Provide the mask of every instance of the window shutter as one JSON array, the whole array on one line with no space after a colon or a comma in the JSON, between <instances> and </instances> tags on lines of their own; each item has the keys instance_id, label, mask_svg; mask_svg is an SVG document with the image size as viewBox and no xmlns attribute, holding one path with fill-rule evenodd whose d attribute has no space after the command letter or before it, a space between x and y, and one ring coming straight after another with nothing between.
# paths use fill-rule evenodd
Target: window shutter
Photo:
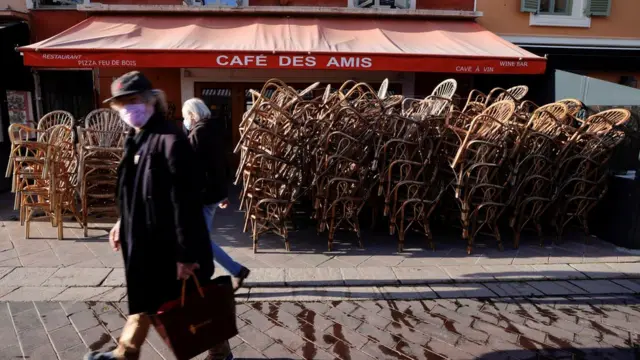
<instances>
[{"instance_id":1,"label":"window shutter","mask_svg":"<svg viewBox=\"0 0 640 360\"><path fill-rule=\"evenodd\" d=\"M524 12L537 13L539 9L540 0L521 0L521 11Z\"/></svg>"},{"instance_id":2,"label":"window shutter","mask_svg":"<svg viewBox=\"0 0 640 360\"><path fill-rule=\"evenodd\" d=\"M590 0L588 4L588 9L587 7L586 15L591 16L609 16L611 9L611 0Z\"/></svg>"}]
</instances>

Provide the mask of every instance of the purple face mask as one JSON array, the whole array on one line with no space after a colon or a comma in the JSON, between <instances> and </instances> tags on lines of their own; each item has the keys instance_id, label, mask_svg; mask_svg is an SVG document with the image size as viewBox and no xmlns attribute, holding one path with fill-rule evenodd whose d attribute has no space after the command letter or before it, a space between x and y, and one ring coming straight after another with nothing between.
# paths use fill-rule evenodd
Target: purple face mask
<instances>
[{"instance_id":1,"label":"purple face mask","mask_svg":"<svg viewBox=\"0 0 640 360\"><path fill-rule=\"evenodd\" d=\"M147 110L147 106L144 104L128 104L119 110L119 114L122 119L125 123L131 127L139 129L143 127L148 121L152 114Z\"/></svg>"}]
</instances>

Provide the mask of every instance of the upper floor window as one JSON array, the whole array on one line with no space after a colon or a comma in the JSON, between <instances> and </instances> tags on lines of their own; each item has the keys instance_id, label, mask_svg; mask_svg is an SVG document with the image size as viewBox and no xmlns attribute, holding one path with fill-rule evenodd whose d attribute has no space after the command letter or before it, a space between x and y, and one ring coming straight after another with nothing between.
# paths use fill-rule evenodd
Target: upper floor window
<instances>
[{"instance_id":1,"label":"upper floor window","mask_svg":"<svg viewBox=\"0 0 640 360\"><path fill-rule=\"evenodd\" d=\"M26 3L28 9L39 8L48 8L52 7L61 8L72 8L76 9L77 5L81 5L89 2L89 0L27 0Z\"/></svg>"},{"instance_id":2,"label":"upper floor window","mask_svg":"<svg viewBox=\"0 0 640 360\"><path fill-rule=\"evenodd\" d=\"M366 8L399 9L416 9L415 0L350 0L349 3L350 7L361 8Z\"/></svg>"},{"instance_id":3,"label":"upper floor window","mask_svg":"<svg viewBox=\"0 0 640 360\"><path fill-rule=\"evenodd\" d=\"M572 11L571 5L572 1L570 0L541 0L540 3L539 14L552 14L567 15L571 15Z\"/></svg>"},{"instance_id":4,"label":"upper floor window","mask_svg":"<svg viewBox=\"0 0 640 360\"><path fill-rule=\"evenodd\" d=\"M530 13L530 25L535 26L576 27L591 27L591 16L609 16L612 0L521 0L521 11Z\"/></svg>"},{"instance_id":5,"label":"upper floor window","mask_svg":"<svg viewBox=\"0 0 640 360\"><path fill-rule=\"evenodd\" d=\"M230 6L228 7L244 6L245 1L241 0L202 0L203 4L205 5Z\"/></svg>"}]
</instances>

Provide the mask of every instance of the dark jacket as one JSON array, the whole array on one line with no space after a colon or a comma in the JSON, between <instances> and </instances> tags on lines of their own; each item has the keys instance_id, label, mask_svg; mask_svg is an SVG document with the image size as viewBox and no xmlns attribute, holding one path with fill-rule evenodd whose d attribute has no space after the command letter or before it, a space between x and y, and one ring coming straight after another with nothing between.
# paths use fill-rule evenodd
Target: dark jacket
<instances>
[{"instance_id":1,"label":"dark jacket","mask_svg":"<svg viewBox=\"0 0 640 360\"><path fill-rule=\"evenodd\" d=\"M121 218L120 237L125 266L130 313L155 313L161 304L179 297L181 282L177 280L177 262L200 264L197 276L205 281L213 275L213 257L208 234L202 211L202 204L193 184L193 154L187 138L181 129L164 119L162 115L154 115L140 133L131 132L127 139L124 158L118 170L118 187L117 196Z\"/></svg>"},{"instance_id":2,"label":"dark jacket","mask_svg":"<svg viewBox=\"0 0 640 360\"><path fill-rule=\"evenodd\" d=\"M202 198L204 204L208 205L216 203L225 199L228 197L228 184L230 177L230 171L225 150L225 143L223 121L214 117L213 119L203 119L197 122L189 134L189 140L196 155L196 165L200 175Z\"/></svg>"}]
</instances>

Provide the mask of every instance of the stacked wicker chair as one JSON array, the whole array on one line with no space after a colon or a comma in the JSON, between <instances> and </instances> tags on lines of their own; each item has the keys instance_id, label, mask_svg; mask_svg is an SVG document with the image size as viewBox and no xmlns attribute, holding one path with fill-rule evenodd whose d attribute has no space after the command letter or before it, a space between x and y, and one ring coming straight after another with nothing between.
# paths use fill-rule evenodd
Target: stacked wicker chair
<instances>
[{"instance_id":1,"label":"stacked wicker chair","mask_svg":"<svg viewBox=\"0 0 640 360\"><path fill-rule=\"evenodd\" d=\"M78 148L79 167L78 174L80 199L82 211L82 221L85 237L88 236L88 221L90 217L103 216L112 217L116 216L116 204L114 199L115 189L117 185L117 171L118 165L123 155L124 144L126 135L126 125L121 121L117 112L110 109L99 109L93 111L86 116L84 126L77 129L79 141Z\"/></svg>"},{"instance_id":2,"label":"stacked wicker chair","mask_svg":"<svg viewBox=\"0 0 640 360\"><path fill-rule=\"evenodd\" d=\"M42 212L44 216L50 218L53 226L57 227L59 241L64 238L63 227L63 220L65 215L70 215L80 222L80 216L76 206L75 192L77 175L77 159L74 144L73 130L69 127L62 125L57 125L50 128L47 134L47 148L41 175L31 183L21 188L20 193L21 199L20 210L25 223L26 238L30 238L30 223L38 212Z\"/></svg>"},{"instance_id":3,"label":"stacked wicker chair","mask_svg":"<svg viewBox=\"0 0 640 360\"><path fill-rule=\"evenodd\" d=\"M299 143L302 135L300 122L294 120L291 115L296 103L303 101L304 95L314 89L317 84L299 93L277 79L267 82L261 92L252 92L254 104L244 117L240 127L241 139L235 151L240 154L240 164L237 171L236 182L242 180L241 207L245 212L245 232L251 227L254 251L257 251L259 236L272 231L284 239L286 249L289 250L288 229L291 225L291 210L300 190L302 174L300 159L301 147Z\"/></svg>"}]
</instances>

